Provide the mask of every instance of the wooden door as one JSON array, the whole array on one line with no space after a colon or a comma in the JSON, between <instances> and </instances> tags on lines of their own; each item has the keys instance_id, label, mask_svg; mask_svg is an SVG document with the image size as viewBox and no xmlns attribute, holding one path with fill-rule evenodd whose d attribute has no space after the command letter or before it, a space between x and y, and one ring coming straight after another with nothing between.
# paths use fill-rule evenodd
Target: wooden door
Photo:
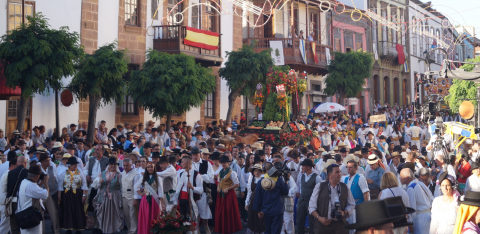
<instances>
[{"instance_id":1,"label":"wooden door","mask_svg":"<svg viewBox=\"0 0 480 234\"><path fill-rule=\"evenodd\" d=\"M8 138L10 138L14 130L16 129L18 121L18 114L20 99L20 97L12 97L7 101L6 120L6 131L5 133ZM28 104L27 112L24 125L24 131L31 129L31 108L31 98Z\"/></svg>"},{"instance_id":2,"label":"wooden door","mask_svg":"<svg viewBox=\"0 0 480 234\"><path fill-rule=\"evenodd\" d=\"M314 34L313 38L316 43L318 40L318 35L320 31L318 27L319 26L318 21L318 14L316 13L311 13L310 16L310 23L313 24L311 29L313 29Z\"/></svg>"},{"instance_id":3,"label":"wooden door","mask_svg":"<svg viewBox=\"0 0 480 234\"><path fill-rule=\"evenodd\" d=\"M264 28L264 38L272 38L274 37L273 32L273 18L268 19L270 18L268 16L264 16L264 22L268 22L264 25L263 30Z\"/></svg>"}]
</instances>

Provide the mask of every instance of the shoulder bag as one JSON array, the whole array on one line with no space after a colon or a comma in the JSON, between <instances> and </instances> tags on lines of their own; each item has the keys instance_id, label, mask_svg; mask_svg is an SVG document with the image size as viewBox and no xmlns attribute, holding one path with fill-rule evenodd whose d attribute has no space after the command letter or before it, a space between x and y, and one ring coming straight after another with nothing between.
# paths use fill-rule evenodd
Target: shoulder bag
<instances>
[{"instance_id":1,"label":"shoulder bag","mask_svg":"<svg viewBox=\"0 0 480 234\"><path fill-rule=\"evenodd\" d=\"M21 229L29 229L34 227L40 224L43 219L43 218L39 210L33 205L33 201L32 200L32 205L29 207L23 210L16 213L15 212L15 217L17 220L18 224ZM20 202L19 200L18 203Z\"/></svg>"},{"instance_id":2,"label":"shoulder bag","mask_svg":"<svg viewBox=\"0 0 480 234\"><path fill-rule=\"evenodd\" d=\"M12 215L13 211L12 207L13 199L15 196L15 194L11 194L13 195L5 199L5 213L6 217L10 217ZM13 191L15 191L18 184L19 177L24 169L23 167L19 174L17 178L17 180ZM7 176L8 178L8 175Z\"/></svg>"}]
</instances>

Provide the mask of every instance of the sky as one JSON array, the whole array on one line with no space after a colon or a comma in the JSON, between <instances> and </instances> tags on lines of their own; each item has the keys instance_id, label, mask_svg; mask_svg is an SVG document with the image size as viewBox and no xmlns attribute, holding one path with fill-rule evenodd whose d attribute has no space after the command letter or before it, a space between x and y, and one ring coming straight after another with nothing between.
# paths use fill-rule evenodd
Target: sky
<instances>
[{"instance_id":1,"label":"sky","mask_svg":"<svg viewBox=\"0 0 480 234\"><path fill-rule=\"evenodd\" d=\"M452 25L473 26L475 27L475 32L478 38L480 38L480 0L421 0L424 2L432 1L432 8L440 12L447 17L448 17Z\"/></svg>"}]
</instances>

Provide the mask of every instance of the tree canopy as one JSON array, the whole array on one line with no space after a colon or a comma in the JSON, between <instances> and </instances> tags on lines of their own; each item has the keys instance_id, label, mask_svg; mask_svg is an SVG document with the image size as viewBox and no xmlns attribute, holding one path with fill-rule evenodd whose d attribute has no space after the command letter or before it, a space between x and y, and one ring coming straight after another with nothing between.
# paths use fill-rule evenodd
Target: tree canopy
<instances>
[{"instance_id":1,"label":"tree canopy","mask_svg":"<svg viewBox=\"0 0 480 234\"><path fill-rule=\"evenodd\" d=\"M458 113L459 107L463 100L461 99L469 99L476 107L477 103L476 99L477 89L477 85L473 81L459 80L454 79L452 84L449 89L449 93L444 99L448 104L450 108L453 113ZM476 66L472 64L465 64L459 68L469 72ZM475 59L467 59L468 62L480 63L480 57L476 57Z\"/></svg>"},{"instance_id":2,"label":"tree canopy","mask_svg":"<svg viewBox=\"0 0 480 234\"><path fill-rule=\"evenodd\" d=\"M251 45L244 44L239 50L235 51L226 52L228 60L225 64L226 65L219 70L219 75L225 79L230 90L229 98L229 108L227 114L226 120L230 122L235 100L241 95L250 96L256 89L256 85L259 83L266 84L266 75L270 67L274 66L271 56L271 49L261 51L260 53L256 53Z\"/></svg>"},{"instance_id":3,"label":"tree canopy","mask_svg":"<svg viewBox=\"0 0 480 234\"><path fill-rule=\"evenodd\" d=\"M150 49L146 52L146 62L143 63L143 69L131 72L128 92L139 105L153 113L153 117L159 118L167 116L167 129L169 128L170 120L172 114L182 114L194 107L199 107L205 100L207 94L215 91L216 83L216 78L212 73L212 69L203 67L195 62L194 57L183 54L169 54Z\"/></svg>"},{"instance_id":4,"label":"tree canopy","mask_svg":"<svg viewBox=\"0 0 480 234\"><path fill-rule=\"evenodd\" d=\"M78 66L79 70L75 75L70 83L69 87L78 99L82 100L89 99L89 114L87 138L87 142L93 142L93 137L95 126L96 115L98 107L114 102L118 104L123 104L123 99L126 93L126 82L122 76L127 73L128 69L126 54L126 50L118 50L116 42L102 46L92 54L85 57Z\"/></svg>"},{"instance_id":5,"label":"tree canopy","mask_svg":"<svg viewBox=\"0 0 480 234\"><path fill-rule=\"evenodd\" d=\"M354 97L363 89L362 87L365 83L365 79L369 77L371 72L373 59L370 53L361 51L353 51L345 53L338 52L334 52L334 58L328 66L327 64L328 75L325 81L326 86L323 92L332 97L338 92L340 96L340 101L343 102L343 98Z\"/></svg>"},{"instance_id":6,"label":"tree canopy","mask_svg":"<svg viewBox=\"0 0 480 234\"><path fill-rule=\"evenodd\" d=\"M80 43L80 38L78 32L69 32L69 27L62 27L58 30L50 28L46 18L40 13L36 13L34 17L27 16L28 23L22 24L17 28L2 36L0 40L0 60L3 64L4 68L4 75L6 79L6 85L11 88L15 88L17 86L21 88L21 98L17 129L23 132L23 126L27 108L26 101L36 94L49 94L51 90L59 90L62 86L62 78L76 74L76 70L74 66L84 55L84 50Z\"/></svg>"}]
</instances>

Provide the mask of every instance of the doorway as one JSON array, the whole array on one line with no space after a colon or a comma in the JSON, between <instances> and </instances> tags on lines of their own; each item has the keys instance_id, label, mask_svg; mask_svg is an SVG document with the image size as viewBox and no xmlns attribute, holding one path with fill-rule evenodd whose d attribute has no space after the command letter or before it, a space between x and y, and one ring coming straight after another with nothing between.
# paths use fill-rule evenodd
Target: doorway
<instances>
[{"instance_id":1,"label":"doorway","mask_svg":"<svg viewBox=\"0 0 480 234\"><path fill-rule=\"evenodd\" d=\"M18 114L20 101L20 97L19 96L15 96L7 100L6 121L6 129L5 136L9 138L10 138L13 132L17 127L18 119ZM26 103L28 103L24 126L24 131L32 129L31 126L31 120L32 112L31 114L32 108L31 109L32 99L31 99Z\"/></svg>"}]
</instances>

